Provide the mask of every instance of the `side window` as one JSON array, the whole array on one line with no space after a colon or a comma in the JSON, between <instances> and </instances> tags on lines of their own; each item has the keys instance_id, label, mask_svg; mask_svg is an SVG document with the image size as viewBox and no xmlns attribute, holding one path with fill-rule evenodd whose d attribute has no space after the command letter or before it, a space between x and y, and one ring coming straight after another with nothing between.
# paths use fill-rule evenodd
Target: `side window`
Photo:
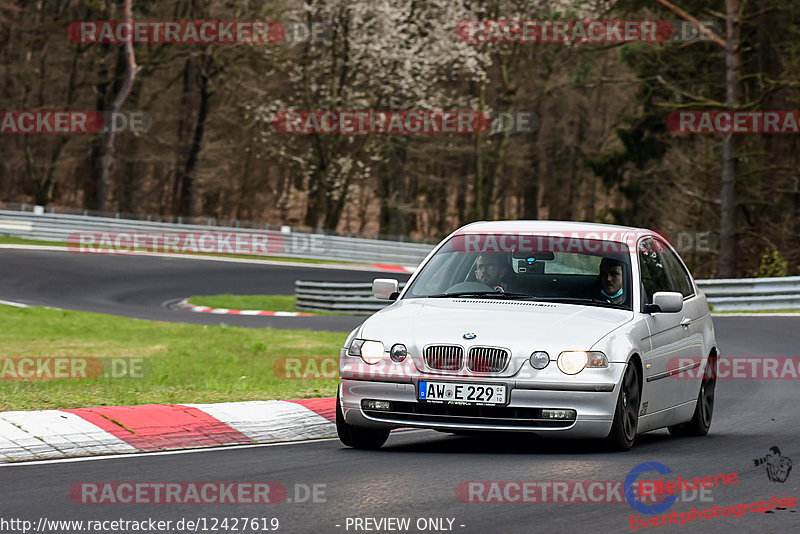
<instances>
[{"instance_id":1,"label":"side window","mask_svg":"<svg viewBox=\"0 0 800 534\"><path fill-rule=\"evenodd\" d=\"M691 297L694 293L693 287L688 273L674 252L664 245L660 245L661 249L659 255L663 257L663 262L667 269L671 282L672 291L680 292L685 297Z\"/></svg>"},{"instance_id":2,"label":"side window","mask_svg":"<svg viewBox=\"0 0 800 534\"><path fill-rule=\"evenodd\" d=\"M646 303L651 303L653 294L660 291L671 291L672 289L662 257L657 251L658 247L654 246L652 238L646 238L640 244L638 250L639 263L644 291L644 298Z\"/></svg>"}]
</instances>

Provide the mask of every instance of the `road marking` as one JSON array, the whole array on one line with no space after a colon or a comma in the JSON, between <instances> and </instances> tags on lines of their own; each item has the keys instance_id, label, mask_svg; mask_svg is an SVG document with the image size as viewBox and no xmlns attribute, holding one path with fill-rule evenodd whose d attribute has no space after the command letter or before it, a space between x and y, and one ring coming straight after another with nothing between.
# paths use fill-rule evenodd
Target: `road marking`
<instances>
[{"instance_id":1,"label":"road marking","mask_svg":"<svg viewBox=\"0 0 800 534\"><path fill-rule=\"evenodd\" d=\"M3 300L0 300L0 304L10 306L22 308L28 308L29 306L25 304L21 303Z\"/></svg>"},{"instance_id":2,"label":"road marking","mask_svg":"<svg viewBox=\"0 0 800 534\"><path fill-rule=\"evenodd\" d=\"M236 450L250 448L260 448L334 441L338 441L338 437L331 437L309 440L304 440L288 442L261 444L239 445L234 445L196 449L150 452L132 453L74 458L66 458L6 463L0 463L0 469L14 467L38 465L44 465L60 463L70 463L101 460L135 458L147 456L147 457L169 455L200 453ZM396 430L392 433L401 434L427 432L431 431L427 429Z\"/></svg>"}]
</instances>

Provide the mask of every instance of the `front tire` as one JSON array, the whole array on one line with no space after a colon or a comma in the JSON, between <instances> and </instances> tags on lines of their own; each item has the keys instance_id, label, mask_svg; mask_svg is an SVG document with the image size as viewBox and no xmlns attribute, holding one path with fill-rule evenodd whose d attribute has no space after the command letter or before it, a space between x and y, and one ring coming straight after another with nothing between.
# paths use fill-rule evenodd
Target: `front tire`
<instances>
[{"instance_id":1,"label":"front tire","mask_svg":"<svg viewBox=\"0 0 800 534\"><path fill-rule=\"evenodd\" d=\"M345 422L341 406L339 391L337 391L336 402L336 426L339 439L346 446L358 449L379 449L387 440L391 430L363 428L351 425Z\"/></svg>"},{"instance_id":2,"label":"front tire","mask_svg":"<svg viewBox=\"0 0 800 534\"><path fill-rule=\"evenodd\" d=\"M695 410L692 419L688 422L668 427L670 434L675 437L704 436L708 433L713 415L714 402L716 378L716 358L710 357L703 376Z\"/></svg>"},{"instance_id":3,"label":"front tire","mask_svg":"<svg viewBox=\"0 0 800 534\"><path fill-rule=\"evenodd\" d=\"M606 439L606 444L610 450L619 451L626 451L632 448L637 433L639 408L641 396L638 367L630 361L623 377L618 398L612 427Z\"/></svg>"}]
</instances>

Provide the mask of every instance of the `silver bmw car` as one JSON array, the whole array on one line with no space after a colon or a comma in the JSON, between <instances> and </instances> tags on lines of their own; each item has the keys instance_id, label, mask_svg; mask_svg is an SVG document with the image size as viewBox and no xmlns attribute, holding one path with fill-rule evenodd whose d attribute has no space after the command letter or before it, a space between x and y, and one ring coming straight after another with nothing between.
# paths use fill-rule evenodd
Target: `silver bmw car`
<instances>
[{"instance_id":1,"label":"silver bmw car","mask_svg":"<svg viewBox=\"0 0 800 534\"><path fill-rule=\"evenodd\" d=\"M341 351L336 421L339 438L347 447L377 448L383 445L394 427L421 427L449 432L502 431L525 432L546 436L604 439L611 450L630 450L638 433L666 427L674 436L705 435L710 427L714 405L715 367L719 355L708 305L681 258L660 234L646 229L587 223L547 221L476 222L460 228L434 248L402 289L396 279L375 279L372 294L395 302L370 317L349 335Z\"/></svg>"}]
</instances>

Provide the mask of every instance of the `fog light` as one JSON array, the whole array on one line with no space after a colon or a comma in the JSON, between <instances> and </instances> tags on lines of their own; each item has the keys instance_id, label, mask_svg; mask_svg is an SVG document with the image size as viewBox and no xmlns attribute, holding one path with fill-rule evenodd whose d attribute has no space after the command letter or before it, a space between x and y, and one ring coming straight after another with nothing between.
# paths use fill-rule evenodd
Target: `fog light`
<instances>
[{"instance_id":1,"label":"fog light","mask_svg":"<svg viewBox=\"0 0 800 534\"><path fill-rule=\"evenodd\" d=\"M403 361L407 356L407 349L405 345L401 344L396 344L391 347L390 356L391 360L398 363Z\"/></svg>"},{"instance_id":2,"label":"fog light","mask_svg":"<svg viewBox=\"0 0 800 534\"><path fill-rule=\"evenodd\" d=\"M576 414L575 410L542 409L541 416L544 419L555 419L570 420L575 419Z\"/></svg>"},{"instance_id":3,"label":"fog light","mask_svg":"<svg viewBox=\"0 0 800 534\"><path fill-rule=\"evenodd\" d=\"M390 401L370 400L363 400L362 403L362 408L369 410L373 410L386 411L390 409Z\"/></svg>"},{"instance_id":4,"label":"fog light","mask_svg":"<svg viewBox=\"0 0 800 534\"><path fill-rule=\"evenodd\" d=\"M548 366L550 359L548 353L543 351L536 351L531 354L529 361L532 367L539 370L543 369Z\"/></svg>"}]
</instances>

